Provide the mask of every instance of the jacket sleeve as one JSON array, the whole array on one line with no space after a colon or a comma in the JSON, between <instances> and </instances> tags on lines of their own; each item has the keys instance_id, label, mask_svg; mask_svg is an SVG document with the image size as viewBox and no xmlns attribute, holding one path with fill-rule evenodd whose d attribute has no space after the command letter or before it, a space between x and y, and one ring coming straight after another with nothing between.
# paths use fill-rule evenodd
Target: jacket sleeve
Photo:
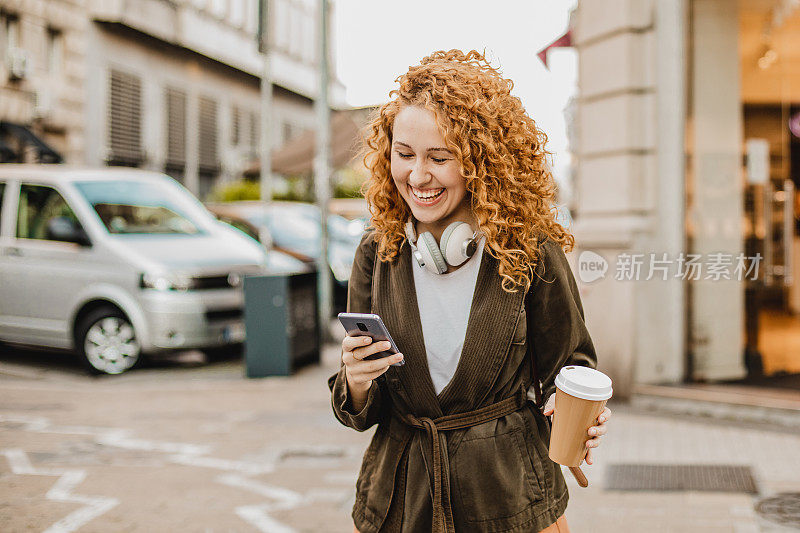
<instances>
[{"instance_id":1,"label":"jacket sleeve","mask_svg":"<svg viewBox=\"0 0 800 533\"><path fill-rule=\"evenodd\" d=\"M354 410L346 382L345 367L342 363L338 372L328 379L328 385L332 395L332 406L335 416L341 423L358 431L364 431L377 423L380 417L384 393L378 379L374 380L368 394L365 406L358 413ZM357 313L371 313L372 279L376 252L373 231L366 231L356 252L348 287L347 311Z\"/></svg>"},{"instance_id":2,"label":"jacket sleeve","mask_svg":"<svg viewBox=\"0 0 800 533\"><path fill-rule=\"evenodd\" d=\"M548 239L540 248L540 258L535 271L531 289L531 302L529 308L533 315L530 321L533 330L529 336L537 366L538 374L542 384L542 398L544 402L555 392L554 380L562 367L569 365L577 365L595 368L597 364L596 352L584 320L584 314L577 285L563 249L559 244Z\"/></svg>"}]
</instances>

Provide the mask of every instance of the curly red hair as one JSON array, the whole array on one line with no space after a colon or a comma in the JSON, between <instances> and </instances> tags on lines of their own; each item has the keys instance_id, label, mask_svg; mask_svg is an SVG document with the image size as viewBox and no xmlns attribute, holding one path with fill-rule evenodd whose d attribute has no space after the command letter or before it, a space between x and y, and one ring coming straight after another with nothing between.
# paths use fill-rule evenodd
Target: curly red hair
<instances>
[{"instance_id":1,"label":"curly red hair","mask_svg":"<svg viewBox=\"0 0 800 533\"><path fill-rule=\"evenodd\" d=\"M448 146L459 160L473 211L481 231L486 237L486 250L499 261L499 272L504 290L511 292L530 285L540 243L549 238L558 243L568 252L574 247L574 237L556 221L553 203L557 187L546 160L550 153L545 148L547 136L526 113L520 99L511 95L513 81L506 79L477 51L435 51L396 79L400 87L388 93L391 99L374 113L363 135L363 158L371 174L364 186L364 193L369 205L380 259L385 262L396 257L405 239L403 225L411 215L410 209L397 190L392 178L390 165L393 123L403 106L417 106L433 111Z\"/></svg>"}]
</instances>

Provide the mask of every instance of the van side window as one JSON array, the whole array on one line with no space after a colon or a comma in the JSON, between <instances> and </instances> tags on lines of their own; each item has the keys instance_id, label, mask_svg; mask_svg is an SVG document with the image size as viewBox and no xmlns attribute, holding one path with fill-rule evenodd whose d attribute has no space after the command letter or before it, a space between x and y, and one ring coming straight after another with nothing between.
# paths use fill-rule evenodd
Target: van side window
<instances>
[{"instance_id":1,"label":"van side window","mask_svg":"<svg viewBox=\"0 0 800 533\"><path fill-rule=\"evenodd\" d=\"M22 185L20 189L19 207L17 221L17 228L16 237L21 238L47 240L56 240L48 233L48 225L52 220L60 217L68 219L76 225L80 226L78 219L64 199L55 189L46 186L30 185Z\"/></svg>"}]
</instances>

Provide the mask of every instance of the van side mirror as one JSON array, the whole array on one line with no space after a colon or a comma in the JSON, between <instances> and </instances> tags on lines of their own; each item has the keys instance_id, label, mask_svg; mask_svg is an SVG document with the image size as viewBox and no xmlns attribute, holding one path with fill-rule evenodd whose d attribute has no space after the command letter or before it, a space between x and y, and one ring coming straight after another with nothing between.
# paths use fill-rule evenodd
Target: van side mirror
<instances>
[{"instance_id":1,"label":"van side mirror","mask_svg":"<svg viewBox=\"0 0 800 533\"><path fill-rule=\"evenodd\" d=\"M90 246L91 243L85 231L81 226L71 219L66 217L54 217L49 220L46 227L46 238L50 240L75 243L82 246Z\"/></svg>"}]
</instances>

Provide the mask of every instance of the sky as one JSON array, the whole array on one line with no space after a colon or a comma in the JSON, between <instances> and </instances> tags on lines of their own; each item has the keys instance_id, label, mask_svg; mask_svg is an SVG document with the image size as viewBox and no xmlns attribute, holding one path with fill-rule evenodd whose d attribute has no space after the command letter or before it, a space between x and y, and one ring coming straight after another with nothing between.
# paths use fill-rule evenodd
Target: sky
<instances>
[{"instance_id":1,"label":"sky","mask_svg":"<svg viewBox=\"0 0 800 533\"><path fill-rule=\"evenodd\" d=\"M575 90L577 59L574 49L551 49L547 69L535 54L567 30L569 12L577 0L335 0L333 11L333 39L337 75L346 88L346 101L351 106L379 105L387 100L389 91L396 87L395 78L435 50L458 48L466 51L474 49L485 52L492 65L499 68L504 76L514 81L513 93L521 99L528 113L549 138L548 149L554 153L554 172L564 192L569 197L569 187L566 175L569 159L563 110Z\"/></svg>"}]
</instances>

